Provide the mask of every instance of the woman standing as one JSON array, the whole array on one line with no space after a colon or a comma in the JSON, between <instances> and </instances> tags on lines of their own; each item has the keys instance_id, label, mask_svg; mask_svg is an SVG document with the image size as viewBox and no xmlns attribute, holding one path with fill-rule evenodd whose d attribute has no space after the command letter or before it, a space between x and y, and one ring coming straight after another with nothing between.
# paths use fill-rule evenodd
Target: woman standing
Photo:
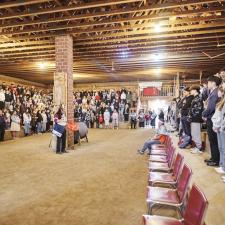
<instances>
[{"instance_id":1,"label":"woman standing","mask_svg":"<svg viewBox=\"0 0 225 225\"><path fill-rule=\"evenodd\" d=\"M15 139L17 138L17 135L20 131L20 118L17 113L17 111L13 111L13 113L11 117L11 128L12 138Z\"/></svg>"},{"instance_id":2,"label":"woman standing","mask_svg":"<svg viewBox=\"0 0 225 225\"><path fill-rule=\"evenodd\" d=\"M106 109L104 113L104 117L105 127L106 129L109 128L110 117L110 113L108 109Z\"/></svg>"},{"instance_id":3,"label":"woman standing","mask_svg":"<svg viewBox=\"0 0 225 225\"><path fill-rule=\"evenodd\" d=\"M64 111L62 107L60 107L54 117L54 119L55 125L59 125L60 127L60 129L61 137L57 136L56 153L56 154L67 153L66 149L65 151L66 143L66 128L65 130L67 123L67 119L65 115Z\"/></svg>"},{"instance_id":4,"label":"woman standing","mask_svg":"<svg viewBox=\"0 0 225 225\"><path fill-rule=\"evenodd\" d=\"M118 129L119 122L119 118L118 113L116 109L114 109L114 111L112 115L112 126L114 130L115 128Z\"/></svg>"},{"instance_id":5,"label":"woman standing","mask_svg":"<svg viewBox=\"0 0 225 225\"><path fill-rule=\"evenodd\" d=\"M31 116L28 109L27 109L25 113L23 114L23 118L24 130L25 136L28 136L30 134L30 130Z\"/></svg>"}]
</instances>

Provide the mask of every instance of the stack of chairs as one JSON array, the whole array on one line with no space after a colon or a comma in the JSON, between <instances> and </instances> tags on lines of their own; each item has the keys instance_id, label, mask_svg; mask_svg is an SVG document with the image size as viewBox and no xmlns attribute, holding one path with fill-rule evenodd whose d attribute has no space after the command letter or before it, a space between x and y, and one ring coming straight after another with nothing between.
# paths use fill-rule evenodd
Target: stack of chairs
<instances>
[{"instance_id":1,"label":"stack of chairs","mask_svg":"<svg viewBox=\"0 0 225 225\"><path fill-rule=\"evenodd\" d=\"M143 225L203 225L204 223L205 216L208 206L208 202L204 194L195 183L191 186L192 169L188 165L184 163L184 157L180 153L176 153L176 150L172 143L171 139L168 135L164 144L157 144L152 146L152 150L150 154L148 167L149 171L148 178L147 197L146 199L148 211L147 215L143 215ZM156 215L152 215L154 206L162 206L176 209L179 213L181 219Z\"/></svg>"}]
</instances>

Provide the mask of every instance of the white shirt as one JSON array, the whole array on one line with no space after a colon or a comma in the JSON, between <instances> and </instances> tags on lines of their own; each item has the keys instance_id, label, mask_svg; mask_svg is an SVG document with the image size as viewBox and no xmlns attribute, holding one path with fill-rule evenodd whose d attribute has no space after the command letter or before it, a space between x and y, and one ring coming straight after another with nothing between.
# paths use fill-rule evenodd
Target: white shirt
<instances>
[{"instance_id":1,"label":"white shirt","mask_svg":"<svg viewBox=\"0 0 225 225\"><path fill-rule=\"evenodd\" d=\"M30 123L31 121L31 117L28 113L28 115L25 113L23 113L23 119L24 125L26 123Z\"/></svg>"},{"instance_id":2,"label":"white shirt","mask_svg":"<svg viewBox=\"0 0 225 225\"><path fill-rule=\"evenodd\" d=\"M42 114L43 122L42 120L43 123L47 123L47 117L46 113L42 113L41 116Z\"/></svg>"},{"instance_id":3,"label":"white shirt","mask_svg":"<svg viewBox=\"0 0 225 225\"><path fill-rule=\"evenodd\" d=\"M5 100L5 94L3 90L1 90L0 93L0 101L4 102Z\"/></svg>"}]
</instances>

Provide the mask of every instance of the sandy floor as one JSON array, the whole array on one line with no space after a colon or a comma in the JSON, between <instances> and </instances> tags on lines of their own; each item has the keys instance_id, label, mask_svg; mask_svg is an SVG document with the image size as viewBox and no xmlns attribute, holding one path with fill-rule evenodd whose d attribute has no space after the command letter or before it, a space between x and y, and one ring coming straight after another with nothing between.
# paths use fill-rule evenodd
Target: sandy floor
<instances>
[{"instance_id":1,"label":"sandy floor","mask_svg":"<svg viewBox=\"0 0 225 225\"><path fill-rule=\"evenodd\" d=\"M75 151L62 155L57 155L48 150L49 135L31 137L5 143L0 145L0 224L15 225L40 225L44 224L53 225L57 224L76 225L130 225L140 224L141 216L146 210L145 200L146 192L146 165L142 157L136 154L137 147L149 136L150 132L145 130L132 131L128 130L106 130L95 130L90 132L89 139L90 143L84 143Z\"/></svg>"},{"instance_id":2,"label":"sandy floor","mask_svg":"<svg viewBox=\"0 0 225 225\"><path fill-rule=\"evenodd\" d=\"M0 144L0 225L103 225L134 225L141 224L141 215L146 212L146 204L145 204L147 177L147 157L135 154L137 149L147 137L151 136L151 131L146 129L133 131L124 129L119 131L107 130L91 130L89 137L90 143L84 143L75 150L63 155L57 155L53 153L48 149L49 139L49 135L38 136L21 139ZM192 167L195 174L193 179L204 189L210 202L210 207L208 211L206 225L225 225L225 186L219 180L219 176L210 168L205 167L202 162L203 156L194 156L187 152L184 152L186 159Z\"/></svg>"}]
</instances>

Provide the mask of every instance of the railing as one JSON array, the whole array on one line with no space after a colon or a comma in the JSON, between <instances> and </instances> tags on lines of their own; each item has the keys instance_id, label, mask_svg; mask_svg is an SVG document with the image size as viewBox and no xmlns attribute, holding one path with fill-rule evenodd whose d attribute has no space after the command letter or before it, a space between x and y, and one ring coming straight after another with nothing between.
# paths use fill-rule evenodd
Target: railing
<instances>
[{"instance_id":1,"label":"railing","mask_svg":"<svg viewBox=\"0 0 225 225\"><path fill-rule=\"evenodd\" d=\"M172 86L163 86L160 88L156 87L152 87L144 88L142 91L141 89L140 96L143 97L158 97L156 96L165 97L171 97L175 96L175 87L171 85Z\"/></svg>"}]
</instances>

